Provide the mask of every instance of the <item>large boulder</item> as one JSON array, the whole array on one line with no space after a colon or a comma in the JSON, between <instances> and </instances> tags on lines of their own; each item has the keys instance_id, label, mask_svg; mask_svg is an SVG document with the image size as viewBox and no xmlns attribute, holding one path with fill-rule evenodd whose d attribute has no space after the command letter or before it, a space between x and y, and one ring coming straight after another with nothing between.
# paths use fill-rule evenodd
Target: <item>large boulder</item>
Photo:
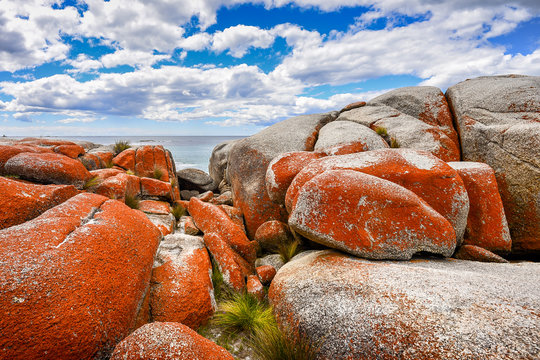
<instances>
[{"instance_id":1,"label":"large boulder","mask_svg":"<svg viewBox=\"0 0 540 360\"><path fill-rule=\"evenodd\" d=\"M228 156L231 149L238 140L229 140L221 143L215 146L212 152L211 156L209 160L209 166L208 168L210 177L212 178L216 187L223 181L229 183L227 172Z\"/></svg>"},{"instance_id":2,"label":"large boulder","mask_svg":"<svg viewBox=\"0 0 540 360\"><path fill-rule=\"evenodd\" d=\"M0 175L11 175L5 171L4 167L7 161L12 157L21 153L29 152L34 153L50 153L54 152L50 149L31 145L22 145L0 144Z\"/></svg>"},{"instance_id":3,"label":"large boulder","mask_svg":"<svg viewBox=\"0 0 540 360\"><path fill-rule=\"evenodd\" d=\"M270 287L269 296L279 323L282 327L312 343L320 349L317 359L533 359L538 357L540 338L540 322L537 317L540 306L540 265L535 263L495 264L455 260L428 260L408 262L368 261L346 256L333 251L318 251L294 259L279 270Z\"/></svg>"},{"instance_id":4,"label":"large boulder","mask_svg":"<svg viewBox=\"0 0 540 360\"><path fill-rule=\"evenodd\" d=\"M64 184L73 185L78 188L81 189L92 176L82 163L76 160L60 154L52 153L21 153L10 158L4 165L4 171L9 174L16 175L28 180L49 184Z\"/></svg>"},{"instance_id":5,"label":"large boulder","mask_svg":"<svg viewBox=\"0 0 540 360\"><path fill-rule=\"evenodd\" d=\"M291 118L277 123L250 137L237 141L229 152L227 169L233 193L234 205L243 211L249 237L253 238L258 227L264 222L270 220L286 221L287 215L284 209L270 200L266 191L265 181L266 171L271 160L282 153L296 151L312 151L317 138L318 132L322 127L336 118L337 112L324 114L307 115Z\"/></svg>"},{"instance_id":6,"label":"large boulder","mask_svg":"<svg viewBox=\"0 0 540 360\"><path fill-rule=\"evenodd\" d=\"M199 192L213 191L217 189L217 185L212 178L205 172L201 170L192 168L188 168L180 170L176 173L180 189L185 190L195 190Z\"/></svg>"},{"instance_id":7,"label":"large boulder","mask_svg":"<svg viewBox=\"0 0 540 360\"><path fill-rule=\"evenodd\" d=\"M450 257L456 248L456 236L451 224L423 200L411 191L390 181L356 171L348 170L330 170L316 176L305 184L300 191L289 218L289 226L296 232L315 242L359 256L372 259L409 259L416 253L424 251Z\"/></svg>"},{"instance_id":8,"label":"large boulder","mask_svg":"<svg viewBox=\"0 0 540 360\"><path fill-rule=\"evenodd\" d=\"M78 194L79 192L73 185L40 185L25 183L0 177L0 229L23 223L40 215L47 210L57 205Z\"/></svg>"},{"instance_id":9,"label":"large boulder","mask_svg":"<svg viewBox=\"0 0 540 360\"><path fill-rule=\"evenodd\" d=\"M468 161L485 162L494 169L510 229L512 241L512 249L514 253L540 255L540 161L540 87L540 77L509 75L506 76L482 77L465 81L449 88L446 94L455 117L461 141L463 159Z\"/></svg>"},{"instance_id":10,"label":"large boulder","mask_svg":"<svg viewBox=\"0 0 540 360\"><path fill-rule=\"evenodd\" d=\"M0 231L0 328L3 334L0 338L0 353L3 358L18 359L86 359L107 358L116 344L133 330L137 314L150 280L153 259L161 236L159 232L146 218L142 212L132 210L120 202L95 194L80 194L26 223L8 228Z\"/></svg>"},{"instance_id":11,"label":"large boulder","mask_svg":"<svg viewBox=\"0 0 540 360\"><path fill-rule=\"evenodd\" d=\"M462 180L454 169L444 162L429 153L408 149L381 149L367 152L323 158L312 162L297 175L288 189L285 202L288 211L291 211L298 193L304 184L315 176L329 170L353 170L376 176L393 182L410 190L424 200L436 211L449 221L455 231L458 245L461 243L466 226L469 207L469 202L466 190Z\"/></svg>"},{"instance_id":12,"label":"large boulder","mask_svg":"<svg viewBox=\"0 0 540 360\"><path fill-rule=\"evenodd\" d=\"M116 347L110 360L163 360L167 359L186 360L234 360L233 356L223 348L203 337L188 327L179 323L169 322L156 322L146 325L140 328L126 338Z\"/></svg>"},{"instance_id":13,"label":"large boulder","mask_svg":"<svg viewBox=\"0 0 540 360\"><path fill-rule=\"evenodd\" d=\"M368 127L351 121L334 121L324 126L320 131L318 138L314 148L315 151L322 151L330 155L338 155L380 149L389 147L385 140L374 131Z\"/></svg>"},{"instance_id":14,"label":"large boulder","mask_svg":"<svg viewBox=\"0 0 540 360\"><path fill-rule=\"evenodd\" d=\"M147 145L139 147L126 149L111 160L113 164L125 170L129 170L133 172L138 176L145 177L155 177L159 172L161 176L158 180L168 182L172 179L176 179L175 165L171 153L160 145L156 146Z\"/></svg>"},{"instance_id":15,"label":"large boulder","mask_svg":"<svg viewBox=\"0 0 540 360\"><path fill-rule=\"evenodd\" d=\"M195 330L206 322L213 314L216 307L213 292L213 287L211 278L212 266L207 252L201 238L183 234L166 235L160 246L152 274L150 307L153 321L168 322L179 322Z\"/></svg>"}]
</instances>

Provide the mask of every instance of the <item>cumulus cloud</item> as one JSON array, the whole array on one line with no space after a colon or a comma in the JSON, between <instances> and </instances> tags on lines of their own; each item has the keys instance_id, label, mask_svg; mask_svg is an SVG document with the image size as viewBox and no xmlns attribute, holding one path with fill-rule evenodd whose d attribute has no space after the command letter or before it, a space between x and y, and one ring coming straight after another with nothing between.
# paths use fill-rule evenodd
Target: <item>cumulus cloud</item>
<instances>
[{"instance_id":1,"label":"cumulus cloud","mask_svg":"<svg viewBox=\"0 0 540 360\"><path fill-rule=\"evenodd\" d=\"M234 57L242 58L249 48L267 48L271 46L274 41L274 36L268 31L252 26L238 25L213 34L212 49L217 52L222 52L226 50Z\"/></svg>"}]
</instances>

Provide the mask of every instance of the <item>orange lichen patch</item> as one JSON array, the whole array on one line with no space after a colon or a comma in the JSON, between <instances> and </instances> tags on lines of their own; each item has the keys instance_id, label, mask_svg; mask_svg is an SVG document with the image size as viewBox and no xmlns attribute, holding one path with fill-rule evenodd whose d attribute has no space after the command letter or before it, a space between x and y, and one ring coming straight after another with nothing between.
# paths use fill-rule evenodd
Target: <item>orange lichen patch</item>
<instances>
[{"instance_id":1,"label":"orange lichen patch","mask_svg":"<svg viewBox=\"0 0 540 360\"><path fill-rule=\"evenodd\" d=\"M255 235L255 239L263 249L271 251L275 251L281 244L285 244L293 240L293 236L290 230L288 225L282 222L276 220L272 220L264 223L258 228Z\"/></svg>"},{"instance_id":2,"label":"orange lichen patch","mask_svg":"<svg viewBox=\"0 0 540 360\"><path fill-rule=\"evenodd\" d=\"M153 169L162 169L163 173L161 180L164 181L170 181L171 178L175 177L175 174L171 170L168 163L167 158L168 155L162 146L155 146L153 149L154 156L154 160L152 172L153 172Z\"/></svg>"},{"instance_id":3,"label":"orange lichen patch","mask_svg":"<svg viewBox=\"0 0 540 360\"><path fill-rule=\"evenodd\" d=\"M87 153L82 156L81 156L77 159L90 171L96 170L104 167L103 165L102 167L101 159L95 155Z\"/></svg>"},{"instance_id":4,"label":"orange lichen patch","mask_svg":"<svg viewBox=\"0 0 540 360\"><path fill-rule=\"evenodd\" d=\"M120 167L125 170L135 171L135 150L130 148L123 151L115 157L112 159L112 163L117 166Z\"/></svg>"},{"instance_id":5,"label":"orange lichen patch","mask_svg":"<svg viewBox=\"0 0 540 360\"><path fill-rule=\"evenodd\" d=\"M203 202L196 198L191 198L189 205L189 212L193 218L198 228L205 233L216 233L229 245L246 259L251 264L255 261L256 255L257 243L248 239L243 231L219 208L215 205Z\"/></svg>"},{"instance_id":6,"label":"orange lichen patch","mask_svg":"<svg viewBox=\"0 0 540 360\"><path fill-rule=\"evenodd\" d=\"M213 314L215 307L215 302L213 298L213 287L210 275L212 267L210 259L202 241L197 238L192 239L188 238L178 243L176 248L165 249L158 255L158 259L162 264L154 269L152 275L152 292L150 306L152 310L152 321L164 321L179 322L195 330L200 326L206 323ZM160 246L175 246L173 242L168 242L168 238L173 239L175 235L169 235Z\"/></svg>"},{"instance_id":7,"label":"orange lichen patch","mask_svg":"<svg viewBox=\"0 0 540 360\"><path fill-rule=\"evenodd\" d=\"M264 299L265 295L264 288L259 279L258 276L254 275L249 275L251 276L248 276L246 288L247 288L247 293L252 295L256 298L261 301Z\"/></svg>"},{"instance_id":8,"label":"orange lichen patch","mask_svg":"<svg viewBox=\"0 0 540 360\"><path fill-rule=\"evenodd\" d=\"M226 192L222 194L217 197L210 199L210 202L216 205L231 205L233 204L232 193L229 191Z\"/></svg>"},{"instance_id":9,"label":"orange lichen patch","mask_svg":"<svg viewBox=\"0 0 540 360\"><path fill-rule=\"evenodd\" d=\"M16 142L19 144L26 144L30 145L52 147L56 146L69 145L77 145L73 142L64 140L56 140L48 139L36 138L28 137L30 138L25 138L18 141Z\"/></svg>"},{"instance_id":10,"label":"orange lichen patch","mask_svg":"<svg viewBox=\"0 0 540 360\"><path fill-rule=\"evenodd\" d=\"M154 156L154 146L143 146L136 149L135 162L135 173L139 176L148 177L152 176L155 167Z\"/></svg>"},{"instance_id":11,"label":"orange lichen patch","mask_svg":"<svg viewBox=\"0 0 540 360\"><path fill-rule=\"evenodd\" d=\"M116 199L124 201L126 195L137 196L140 192L140 180L138 177L121 172L116 175L106 178L98 185L94 191L96 193L107 197ZM112 171L116 171L112 169L107 169Z\"/></svg>"},{"instance_id":12,"label":"orange lichen patch","mask_svg":"<svg viewBox=\"0 0 540 360\"><path fill-rule=\"evenodd\" d=\"M447 137L451 139L459 150L459 142L457 133L453 126L452 116L446 99L442 93L439 94L439 100L435 102L427 103L425 105L424 111L418 115L418 119L429 125L438 127Z\"/></svg>"},{"instance_id":13,"label":"orange lichen patch","mask_svg":"<svg viewBox=\"0 0 540 360\"><path fill-rule=\"evenodd\" d=\"M10 158L6 163L4 167L5 172L9 174L16 175L28 180L44 183L61 184L71 184L78 188L82 188L87 180L92 177L86 168L79 161L60 154L50 153L21 153Z\"/></svg>"},{"instance_id":14,"label":"orange lichen patch","mask_svg":"<svg viewBox=\"0 0 540 360\"><path fill-rule=\"evenodd\" d=\"M0 177L0 207L2 211L0 214L0 229L6 228L23 223L38 216L47 210L57 205L78 194L79 192L74 186L68 185L39 185L29 184Z\"/></svg>"},{"instance_id":15,"label":"orange lichen patch","mask_svg":"<svg viewBox=\"0 0 540 360\"><path fill-rule=\"evenodd\" d=\"M54 148L54 152L57 153L67 156L74 159L78 158L80 156L85 154L85 149L81 146L74 144L72 145L63 145L55 146Z\"/></svg>"},{"instance_id":16,"label":"orange lichen patch","mask_svg":"<svg viewBox=\"0 0 540 360\"><path fill-rule=\"evenodd\" d=\"M424 251L449 256L453 254L456 244L455 233L450 223L414 193L392 182L356 171L346 170L330 170L313 178L304 185L299 193L289 219L289 224L294 231L315 242L359 256L374 259L410 259L414 253Z\"/></svg>"},{"instance_id":17,"label":"orange lichen patch","mask_svg":"<svg viewBox=\"0 0 540 360\"><path fill-rule=\"evenodd\" d=\"M14 359L36 359L40 358L69 359L90 359L106 357L116 343L131 331L146 288L150 278L153 259L161 235L141 212L131 210L123 204L98 195L85 193L74 197L28 222L0 231L0 248L3 264L0 268L0 283L5 284L0 291L0 326L3 330L0 345L3 357Z\"/></svg>"},{"instance_id":18,"label":"orange lichen patch","mask_svg":"<svg viewBox=\"0 0 540 360\"><path fill-rule=\"evenodd\" d=\"M430 152L436 156L440 159L447 162L452 161L460 161L460 154L459 145L449 138L441 129L434 127L435 128L426 129L424 133L431 134L432 138L439 144L437 150Z\"/></svg>"},{"instance_id":19,"label":"orange lichen patch","mask_svg":"<svg viewBox=\"0 0 540 360\"><path fill-rule=\"evenodd\" d=\"M299 152L291 152L282 154L273 159L270 163L266 172L266 179L265 177L266 188L269 198L274 202L278 204L283 204L285 199L285 195L289 186L296 175L306 166L312 161L320 158L326 156L326 154L319 152L297 151Z\"/></svg>"},{"instance_id":20,"label":"orange lichen patch","mask_svg":"<svg viewBox=\"0 0 540 360\"><path fill-rule=\"evenodd\" d=\"M108 168L106 169L99 169L90 171L92 177L96 177L97 176L102 181L108 178L115 176L119 174L124 173L124 171L118 169Z\"/></svg>"},{"instance_id":21,"label":"orange lichen patch","mask_svg":"<svg viewBox=\"0 0 540 360\"><path fill-rule=\"evenodd\" d=\"M196 226L191 216L184 216L183 219L184 232L189 235L196 235L200 233L200 229Z\"/></svg>"},{"instance_id":22,"label":"orange lichen patch","mask_svg":"<svg viewBox=\"0 0 540 360\"><path fill-rule=\"evenodd\" d=\"M269 265L264 265L256 268L256 272L262 284L267 285L271 283L273 279L276 274L276 270L273 266Z\"/></svg>"},{"instance_id":23,"label":"orange lichen patch","mask_svg":"<svg viewBox=\"0 0 540 360\"><path fill-rule=\"evenodd\" d=\"M336 146L322 150L325 154L331 156L338 155L342 155L356 153L370 150L365 142L361 141L357 141L352 143L344 144Z\"/></svg>"},{"instance_id":24,"label":"orange lichen patch","mask_svg":"<svg viewBox=\"0 0 540 360\"><path fill-rule=\"evenodd\" d=\"M198 196L199 199L204 202L208 202L214 198L214 193L212 191L208 191Z\"/></svg>"},{"instance_id":25,"label":"orange lichen patch","mask_svg":"<svg viewBox=\"0 0 540 360\"><path fill-rule=\"evenodd\" d=\"M463 260L467 260L484 262L507 263L508 261L490 251L478 246L472 245L462 245L456 252L453 256L454 258Z\"/></svg>"},{"instance_id":26,"label":"orange lichen patch","mask_svg":"<svg viewBox=\"0 0 540 360\"><path fill-rule=\"evenodd\" d=\"M494 171L489 165L483 163L471 162L457 162L455 163L449 163L458 173L462 179L466 188L470 202L470 206L464 240L464 244L471 245L475 245L494 252L501 253L507 253L511 251L511 240L506 218L501 198L499 193Z\"/></svg>"},{"instance_id":27,"label":"orange lichen patch","mask_svg":"<svg viewBox=\"0 0 540 360\"><path fill-rule=\"evenodd\" d=\"M345 106L344 108L340 110L340 113L354 109L365 106L366 104L366 102L364 101L357 101L359 102L354 102Z\"/></svg>"},{"instance_id":28,"label":"orange lichen patch","mask_svg":"<svg viewBox=\"0 0 540 360\"><path fill-rule=\"evenodd\" d=\"M142 327L121 342L114 350L111 360L162 360L166 359L189 360L234 360L233 356L223 348L203 337L188 327L179 323L174 323L170 322L166 323L155 322Z\"/></svg>"},{"instance_id":29,"label":"orange lichen patch","mask_svg":"<svg viewBox=\"0 0 540 360\"><path fill-rule=\"evenodd\" d=\"M219 269L223 276L224 282L233 289L240 291L245 288L245 272L241 265L237 263L238 257L229 245L216 233L206 233L204 236L204 242L208 250L218 265Z\"/></svg>"},{"instance_id":30,"label":"orange lichen patch","mask_svg":"<svg viewBox=\"0 0 540 360\"><path fill-rule=\"evenodd\" d=\"M217 205L241 230L245 233L245 228L243 215L241 209L232 206L226 205Z\"/></svg>"},{"instance_id":31,"label":"orange lichen patch","mask_svg":"<svg viewBox=\"0 0 540 360\"><path fill-rule=\"evenodd\" d=\"M168 182L162 181L155 179L143 177L140 178L141 192L142 196L147 196L161 198L172 201L172 185Z\"/></svg>"},{"instance_id":32,"label":"orange lichen patch","mask_svg":"<svg viewBox=\"0 0 540 360\"><path fill-rule=\"evenodd\" d=\"M180 191L178 185L179 184L174 184L176 185L172 187L172 191L173 201L181 201Z\"/></svg>"},{"instance_id":33,"label":"orange lichen patch","mask_svg":"<svg viewBox=\"0 0 540 360\"><path fill-rule=\"evenodd\" d=\"M291 184L287 193L285 203L287 210L291 211L295 203L298 193L304 184L317 175L329 170L352 170L376 176L382 179L388 180L400 185L413 192L428 203L432 208L446 218L454 228L458 242L462 239L466 224L469 205L467 193L463 182L456 171L447 164L429 153L410 149L383 149L360 153L324 158L314 161L297 175Z\"/></svg>"},{"instance_id":34,"label":"orange lichen patch","mask_svg":"<svg viewBox=\"0 0 540 360\"><path fill-rule=\"evenodd\" d=\"M10 175L4 171L4 167L5 163L12 157L19 154L28 152L33 153L50 153L54 152L49 148L46 148L29 145L0 145L0 175Z\"/></svg>"},{"instance_id":35,"label":"orange lichen patch","mask_svg":"<svg viewBox=\"0 0 540 360\"><path fill-rule=\"evenodd\" d=\"M172 212L169 203L161 201L149 200L144 200L139 202L139 207L138 209L144 212L149 213L166 215Z\"/></svg>"},{"instance_id":36,"label":"orange lichen patch","mask_svg":"<svg viewBox=\"0 0 540 360\"><path fill-rule=\"evenodd\" d=\"M91 153L96 156L100 159L102 164L101 166L103 166L114 163L113 162L114 154L111 152L94 152L96 153Z\"/></svg>"},{"instance_id":37,"label":"orange lichen patch","mask_svg":"<svg viewBox=\"0 0 540 360\"><path fill-rule=\"evenodd\" d=\"M175 200L175 204L179 204L180 205L185 209L187 210L185 211L188 211L189 203L189 201L183 200Z\"/></svg>"}]
</instances>

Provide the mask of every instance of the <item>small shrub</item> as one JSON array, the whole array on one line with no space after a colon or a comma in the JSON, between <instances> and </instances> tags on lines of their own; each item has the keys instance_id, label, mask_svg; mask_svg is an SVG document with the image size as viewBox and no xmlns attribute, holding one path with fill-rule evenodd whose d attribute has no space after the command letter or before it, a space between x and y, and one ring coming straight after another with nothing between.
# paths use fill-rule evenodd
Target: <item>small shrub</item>
<instances>
[{"instance_id":1,"label":"small shrub","mask_svg":"<svg viewBox=\"0 0 540 360\"><path fill-rule=\"evenodd\" d=\"M383 137L388 135L387 130L385 127L376 127L375 131L376 131L377 134Z\"/></svg>"},{"instance_id":2,"label":"small shrub","mask_svg":"<svg viewBox=\"0 0 540 360\"><path fill-rule=\"evenodd\" d=\"M127 206L133 209L138 209L140 200L139 199L137 196L129 195L131 194L126 194L125 197L124 201Z\"/></svg>"},{"instance_id":3,"label":"small shrub","mask_svg":"<svg viewBox=\"0 0 540 360\"><path fill-rule=\"evenodd\" d=\"M221 272L217 264L213 258L212 261L212 274L211 278L214 289L214 297L217 303L231 296L231 291L225 283Z\"/></svg>"},{"instance_id":4,"label":"small shrub","mask_svg":"<svg viewBox=\"0 0 540 360\"><path fill-rule=\"evenodd\" d=\"M244 331L253 335L256 331L276 326L274 317L271 308L268 304L261 302L251 295L246 292L232 294L230 299L223 302L220 307L220 312L215 315L214 323L227 331L232 333Z\"/></svg>"},{"instance_id":5,"label":"small shrub","mask_svg":"<svg viewBox=\"0 0 540 360\"><path fill-rule=\"evenodd\" d=\"M131 146L129 143L129 141L116 141L114 145L113 150L116 155L120 154L121 152L131 147Z\"/></svg>"},{"instance_id":6,"label":"small shrub","mask_svg":"<svg viewBox=\"0 0 540 360\"><path fill-rule=\"evenodd\" d=\"M162 168L156 167L154 167L153 171L152 176L154 179L161 180L165 172Z\"/></svg>"},{"instance_id":7,"label":"small shrub","mask_svg":"<svg viewBox=\"0 0 540 360\"><path fill-rule=\"evenodd\" d=\"M105 167L108 168L112 168L114 165L115 164L111 161L104 163Z\"/></svg>"},{"instance_id":8,"label":"small shrub","mask_svg":"<svg viewBox=\"0 0 540 360\"><path fill-rule=\"evenodd\" d=\"M304 337L295 338L284 333L276 326L257 330L251 338L251 346L255 354L257 360L280 360L284 359L293 360L311 360L316 358L319 348Z\"/></svg>"},{"instance_id":9,"label":"small shrub","mask_svg":"<svg viewBox=\"0 0 540 360\"><path fill-rule=\"evenodd\" d=\"M186 211L186 210L183 205L179 204L176 204L172 209L172 213L176 220L179 221L181 217L185 215Z\"/></svg>"},{"instance_id":10,"label":"small shrub","mask_svg":"<svg viewBox=\"0 0 540 360\"><path fill-rule=\"evenodd\" d=\"M127 170L126 173L128 175L135 175L135 173L131 170Z\"/></svg>"},{"instance_id":11,"label":"small shrub","mask_svg":"<svg viewBox=\"0 0 540 360\"><path fill-rule=\"evenodd\" d=\"M298 240L293 240L295 241L280 244L278 248L278 252L283 262L286 263L291 260L294 256L300 252L300 241Z\"/></svg>"},{"instance_id":12,"label":"small shrub","mask_svg":"<svg viewBox=\"0 0 540 360\"><path fill-rule=\"evenodd\" d=\"M86 181L82 188L85 190L91 190L95 188L101 184L101 179L97 176L95 176Z\"/></svg>"},{"instance_id":13,"label":"small shrub","mask_svg":"<svg viewBox=\"0 0 540 360\"><path fill-rule=\"evenodd\" d=\"M400 146L396 138L392 137L391 136L390 143L390 147L393 148L400 148Z\"/></svg>"}]
</instances>

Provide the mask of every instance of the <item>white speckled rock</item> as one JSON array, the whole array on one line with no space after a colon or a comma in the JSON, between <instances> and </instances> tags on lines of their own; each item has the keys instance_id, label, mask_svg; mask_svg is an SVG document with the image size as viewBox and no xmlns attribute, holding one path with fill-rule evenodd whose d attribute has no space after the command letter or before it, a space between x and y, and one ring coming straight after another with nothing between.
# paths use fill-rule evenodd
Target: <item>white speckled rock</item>
<instances>
[{"instance_id":1,"label":"white speckled rock","mask_svg":"<svg viewBox=\"0 0 540 360\"><path fill-rule=\"evenodd\" d=\"M209 173L210 177L214 180L216 187L225 179L228 184L229 180L227 174L227 167L228 155L232 146L239 140L230 140L221 143L215 146L212 152L211 156L209 160Z\"/></svg>"},{"instance_id":2,"label":"white speckled rock","mask_svg":"<svg viewBox=\"0 0 540 360\"><path fill-rule=\"evenodd\" d=\"M540 254L540 77L509 75L506 76L482 77L465 81L451 87L447 90L447 97L456 119L464 160L483 162L489 165L494 169L510 229L512 240L512 252L517 253Z\"/></svg>"},{"instance_id":3,"label":"white speckled rock","mask_svg":"<svg viewBox=\"0 0 540 360\"><path fill-rule=\"evenodd\" d=\"M284 263L279 254L271 254L257 259L255 262L255 267L263 266L265 265L269 265L273 267L277 270L279 270L284 264Z\"/></svg>"},{"instance_id":4,"label":"white speckled rock","mask_svg":"<svg viewBox=\"0 0 540 360\"><path fill-rule=\"evenodd\" d=\"M357 148L361 151L375 150L376 149L388 148L386 141L375 132L368 127L354 122L346 121L334 121L324 126L320 131L314 150L328 152L328 155L334 155L332 150L336 151L345 146L350 146L357 145Z\"/></svg>"},{"instance_id":5,"label":"white speckled rock","mask_svg":"<svg viewBox=\"0 0 540 360\"><path fill-rule=\"evenodd\" d=\"M319 251L291 261L279 270L270 287L269 296L280 324L293 330L320 346L320 353L317 359L339 360L344 359L536 359L540 353L540 263L493 264L458 260L420 260L408 262L370 261L353 258L331 251Z\"/></svg>"}]
</instances>

